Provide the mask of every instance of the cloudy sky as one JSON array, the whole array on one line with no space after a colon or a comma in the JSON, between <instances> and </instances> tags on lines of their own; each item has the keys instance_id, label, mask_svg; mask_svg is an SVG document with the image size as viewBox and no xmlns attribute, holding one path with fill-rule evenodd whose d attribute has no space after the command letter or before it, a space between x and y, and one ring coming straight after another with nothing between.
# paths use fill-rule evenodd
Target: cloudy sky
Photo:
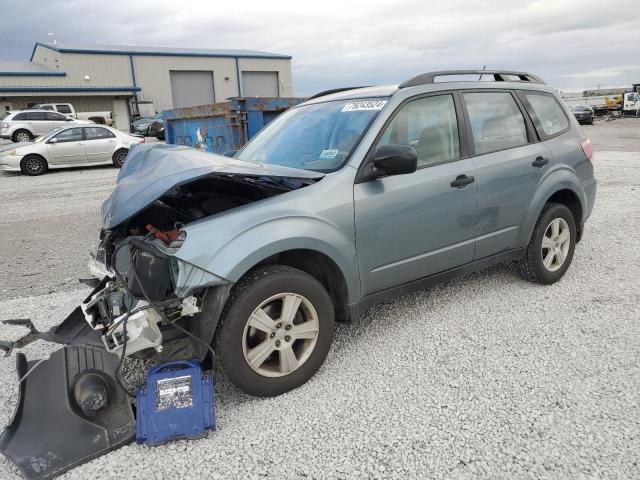
<instances>
[{"instance_id":1,"label":"cloudy sky","mask_svg":"<svg viewBox=\"0 0 640 480\"><path fill-rule=\"evenodd\" d=\"M47 39L47 32L53 32L59 43L83 43L214 48L242 48L289 54L293 56L294 95L302 96L331 87L401 82L414 74L430 70L465 68L512 69L532 71L560 90L573 91L604 86L629 86L640 81L640 2L636 0L541 0L537 1L475 0L358 0L284 1L270 0L214 1L110 0L101 2L81 0L0 0L2 27L0 31L0 60L28 60L34 41Z\"/></svg>"}]
</instances>

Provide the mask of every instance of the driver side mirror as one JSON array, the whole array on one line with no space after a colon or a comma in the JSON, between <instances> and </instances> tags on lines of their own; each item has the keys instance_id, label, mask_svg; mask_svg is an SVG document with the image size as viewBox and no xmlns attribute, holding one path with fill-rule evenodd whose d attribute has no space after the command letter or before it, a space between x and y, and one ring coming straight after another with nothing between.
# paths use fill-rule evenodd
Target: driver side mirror
<instances>
[{"instance_id":1,"label":"driver side mirror","mask_svg":"<svg viewBox=\"0 0 640 480\"><path fill-rule=\"evenodd\" d=\"M377 148L374 153L373 164L374 167L373 174L375 178L385 176L414 173L417 169L417 153L413 147L406 145L384 145Z\"/></svg>"},{"instance_id":2,"label":"driver side mirror","mask_svg":"<svg viewBox=\"0 0 640 480\"><path fill-rule=\"evenodd\" d=\"M55 137L50 139L49 139L47 143L53 144L58 143L57 137L56 139Z\"/></svg>"},{"instance_id":3,"label":"driver side mirror","mask_svg":"<svg viewBox=\"0 0 640 480\"><path fill-rule=\"evenodd\" d=\"M65 121L68 122L73 121L73 118L67 117L66 117Z\"/></svg>"}]
</instances>

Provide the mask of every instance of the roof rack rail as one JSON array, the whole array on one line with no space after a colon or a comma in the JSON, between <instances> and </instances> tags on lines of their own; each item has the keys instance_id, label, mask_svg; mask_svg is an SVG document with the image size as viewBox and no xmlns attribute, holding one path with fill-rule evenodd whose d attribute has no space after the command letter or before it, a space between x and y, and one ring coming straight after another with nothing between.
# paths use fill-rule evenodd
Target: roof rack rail
<instances>
[{"instance_id":1,"label":"roof rack rail","mask_svg":"<svg viewBox=\"0 0 640 480\"><path fill-rule=\"evenodd\" d=\"M467 75L479 75L479 79L484 75L492 75L495 82L506 81L514 81L544 84L546 83L538 76L525 72L494 70L445 70L443 71L436 71L424 73L407 80L399 85L399 88L403 88L426 84L435 83L435 78L442 76ZM505 78L506 76L519 78L515 80L509 78Z\"/></svg>"},{"instance_id":2,"label":"roof rack rail","mask_svg":"<svg viewBox=\"0 0 640 480\"><path fill-rule=\"evenodd\" d=\"M323 91L322 91L311 96L306 99L309 100L328 95L335 93L337 93L350 90L363 88L367 88L369 86L356 86L352 87L348 87L336 88Z\"/></svg>"}]
</instances>

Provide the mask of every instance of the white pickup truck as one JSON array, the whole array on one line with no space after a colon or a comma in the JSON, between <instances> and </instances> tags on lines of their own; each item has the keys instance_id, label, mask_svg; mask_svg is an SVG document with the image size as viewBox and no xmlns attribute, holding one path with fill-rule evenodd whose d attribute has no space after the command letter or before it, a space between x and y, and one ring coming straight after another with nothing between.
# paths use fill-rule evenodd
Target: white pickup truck
<instances>
[{"instance_id":1,"label":"white pickup truck","mask_svg":"<svg viewBox=\"0 0 640 480\"><path fill-rule=\"evenodd\" d=\"M68 103L45 103L36 105L30 108L55 111L79 119L92 121L98 124L105 124L111 126L113 123L113 117L112 112L108 111L86 112L76 112L72 104Z\"/></svg>"}]
</instances>

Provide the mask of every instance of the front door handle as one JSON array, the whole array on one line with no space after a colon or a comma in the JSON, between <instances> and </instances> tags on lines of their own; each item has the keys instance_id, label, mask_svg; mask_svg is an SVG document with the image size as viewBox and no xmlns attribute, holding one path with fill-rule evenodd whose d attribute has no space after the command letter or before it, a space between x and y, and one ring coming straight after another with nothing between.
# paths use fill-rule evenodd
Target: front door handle
<instances>
[{"instance_id":1,"label":"front door handle","mask_svg":"<svg viewBox=\"0 0 640 480\"><path fill-rule=\"evenodd\" d=\"M463 174L456 177L456 179L450 183L450 186L454 188L461 188L474 182L475 180L474 176L467 176Z\"/></svg>"},{"instance_id":2,"label":"front door handle","mask_svg":"<svg viewBox=\"0 0 640 480\"><path fill-rule=\"evenodd\" d=\"M541 156L539 156L532 162L532 166L539 168L541 168L548 163L549 163L549 159Z\"/></svg>"}]
</instances>

